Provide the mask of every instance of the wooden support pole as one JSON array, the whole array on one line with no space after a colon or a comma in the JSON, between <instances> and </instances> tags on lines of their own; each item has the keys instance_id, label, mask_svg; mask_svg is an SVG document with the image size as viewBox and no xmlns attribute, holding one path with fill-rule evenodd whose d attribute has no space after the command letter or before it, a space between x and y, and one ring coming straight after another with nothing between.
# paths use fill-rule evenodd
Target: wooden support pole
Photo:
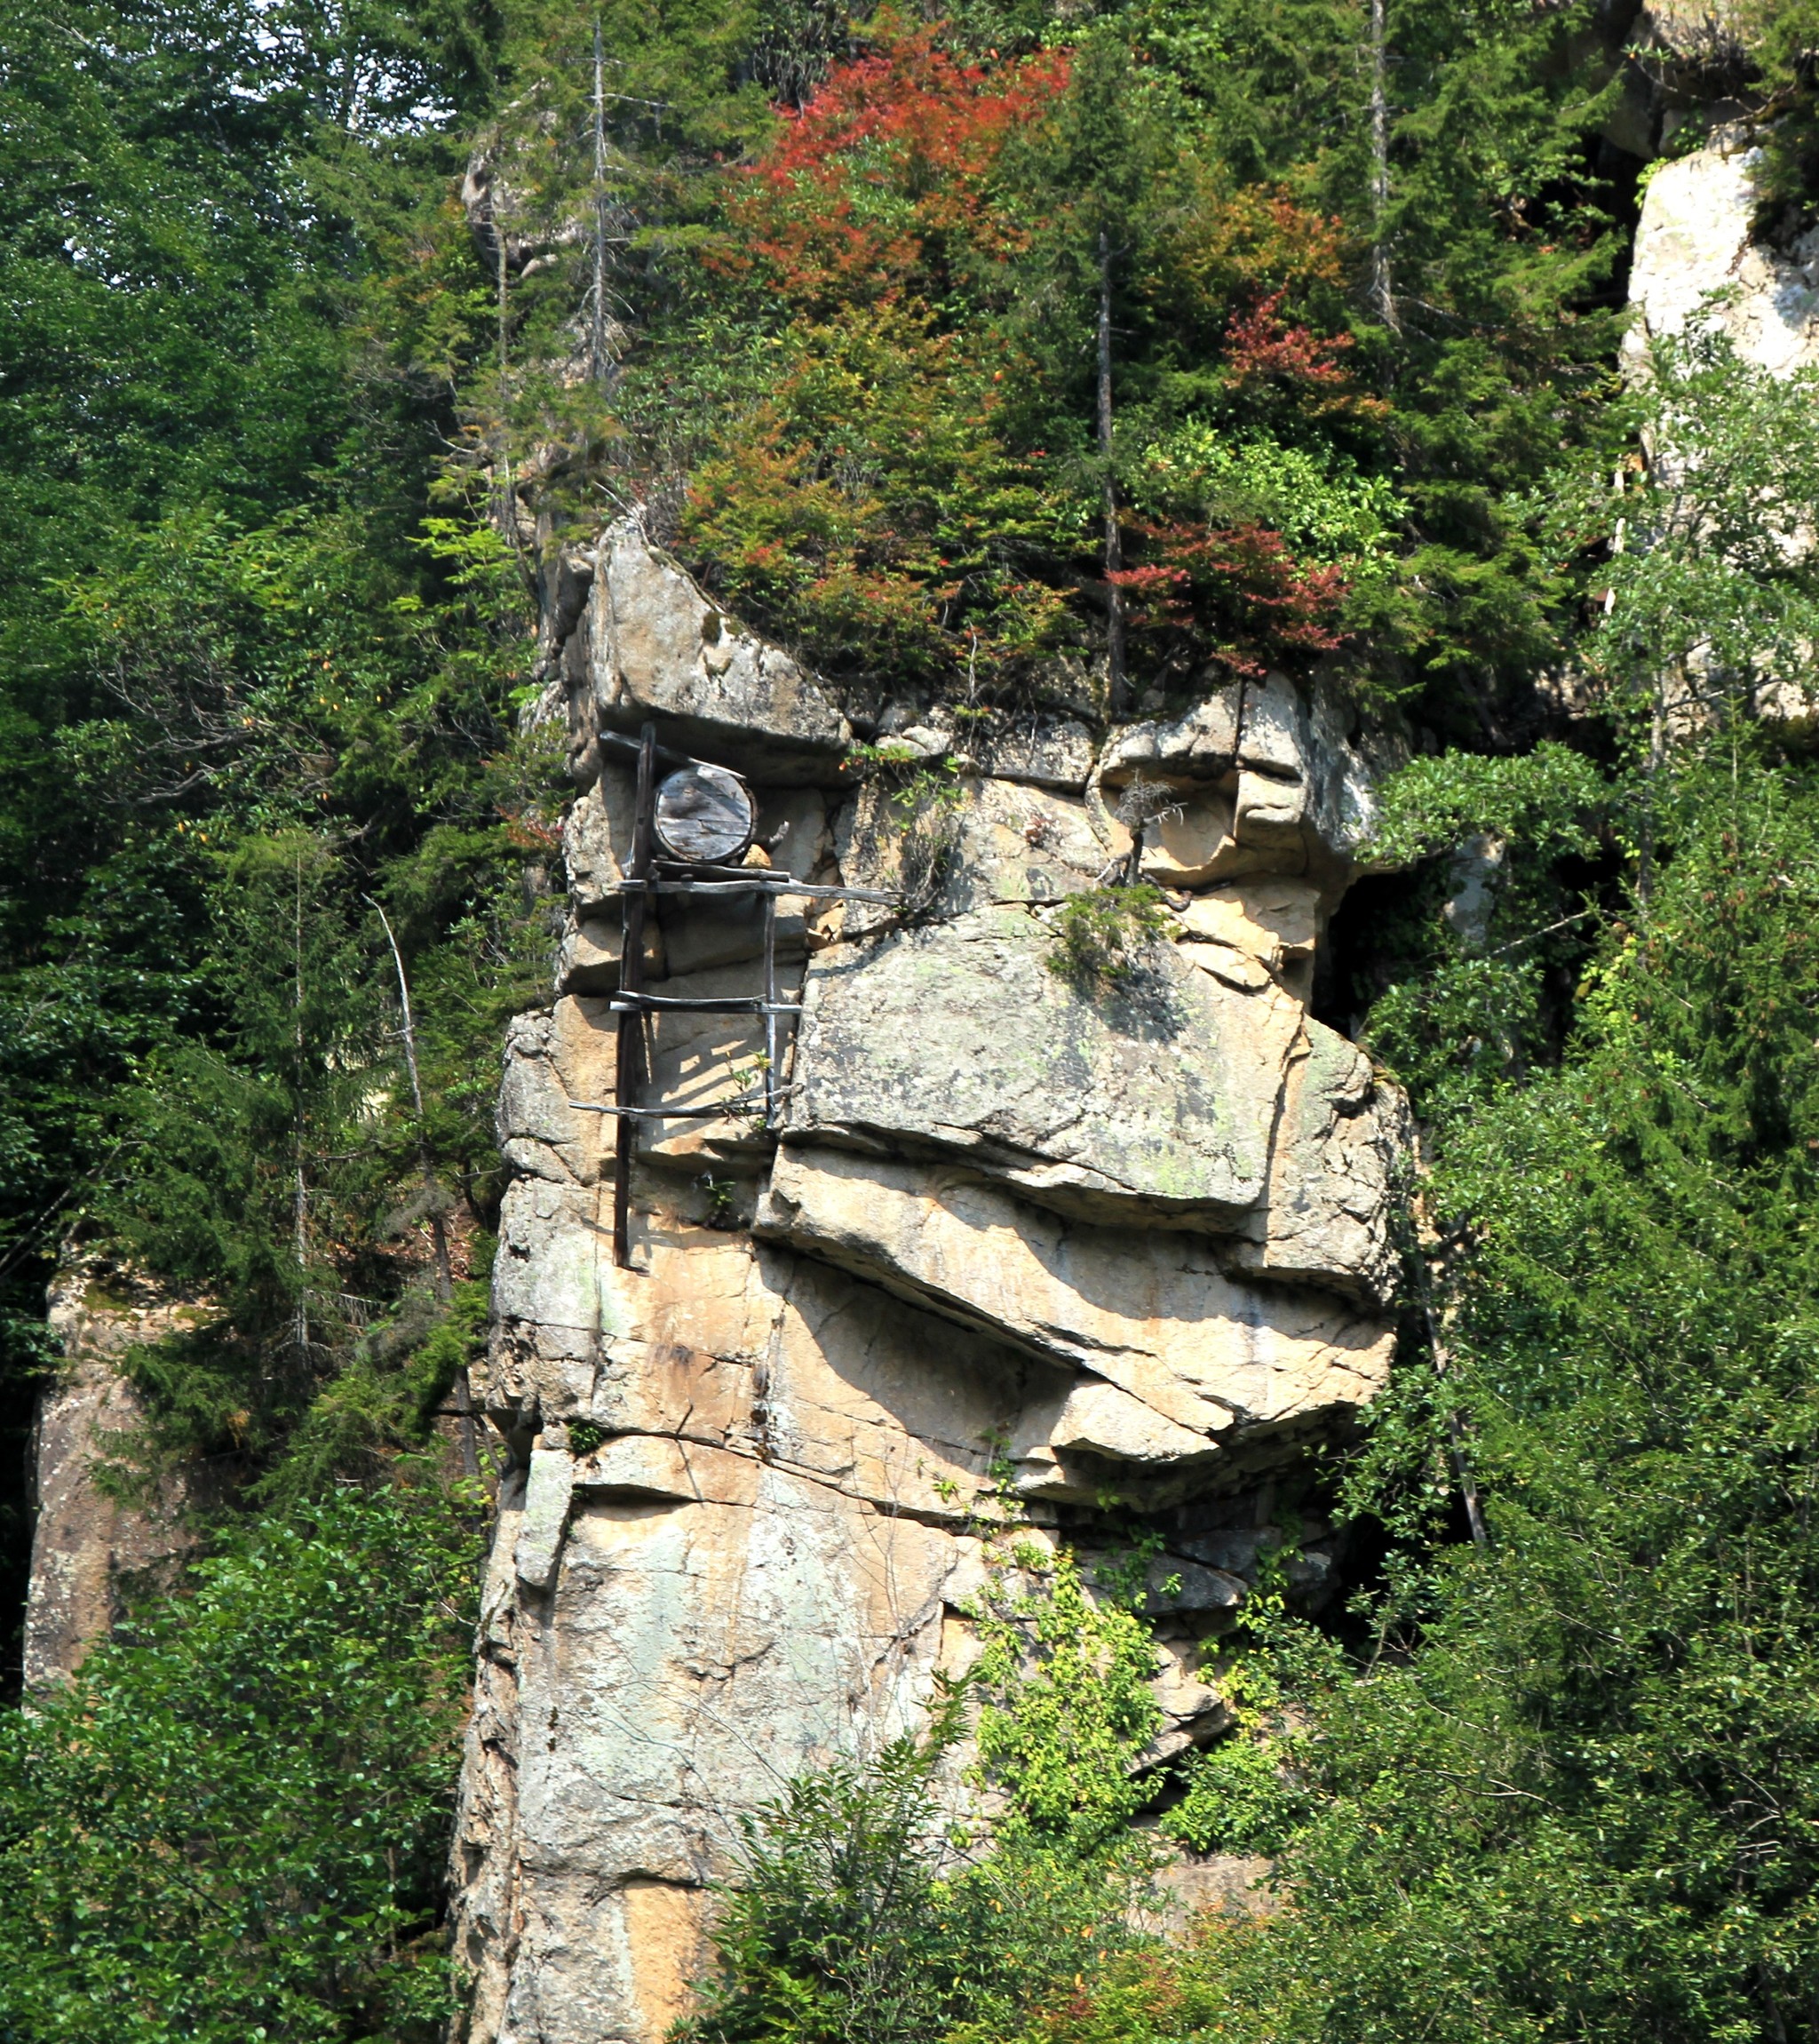
<instances>
[{"instance_id":1,"label":"wooden support pole","mask_svg":"<svg viewBox=\"0 0 1819 2044\"><path fill-rule=\"evenodd\" d=\"M738 879L679 879L641 881L622 879L615 891L621 894L690 895L725 898L758 894L793 898L854 900L889 906L900 904L903 896L897 891L866 890L828 885L815 885L791 879L777 882L768 874L756 871L752 878ZM702 869L711 874L719 869Z\"/></svg>"},{"instance_id":2,"label":"wooden support pole","mask_svg":"<svg viewBox=\"0 0 1819 2044\"><path fill-rule=\"evenodd\" d=\"M647 880L650 873L655 777L655 726L647 721L641 731L630 879ZM636 1122L628 1113L616 1117L613 1251L616 1268L630 1269L630 1203L632 1165L636 1144ZM630 1002L618 1015L616 1066L616 1102L622 1110L633 1108L643 1067L644 1015ZM648 899L643 888L629 889L624 898L620 982L622 991L634 996L642 990L643 959Z\"/></svg>"},{"instance_id":3,"label":"wooden support pole","mask_svg":"<svg viewBox=\"0 0 1819 2044\"><path fill-rule=\"evenodd\" d=\"M1112 362L1112 284L1114 252L1107 232L1101 227L1098 239L1100 294L1097 334L1097 421L1100 452L1103 465L1104 546L1108 623L1108 708L1115 717L1124 706L1126 693L1126 609L1123 586L1114 578L1123 569L1122 543L1114 465L1115 448Z\"/></svg>"},{"instance_id":4,"label":"wooden support pole","mask_svg":"<svg viewBox=\"0 0 1819 2044\"><path fill-rule=\"evenodd\" d=\"M766 1130L774 1126L776 1102L778 1030L776 988L776 895L767 892L763 898L763 950L765 1053L763 1084Z\"/></svg>"},{"instance_id":5,"label":"wooden support pole","mask_svg":"<svg viewBox=\"0 0 1819 2044\"><path fill-rule=\"evenodd\" d=\"M687 997L667 997L641 992L624 992L610 998L610 1013L724 1014L757 1014L764 1012L767 1004L759 996ZM776 1003L772 1005L778 1013L799 1013L799 1003Z\"/></svg>"}]
</instances>

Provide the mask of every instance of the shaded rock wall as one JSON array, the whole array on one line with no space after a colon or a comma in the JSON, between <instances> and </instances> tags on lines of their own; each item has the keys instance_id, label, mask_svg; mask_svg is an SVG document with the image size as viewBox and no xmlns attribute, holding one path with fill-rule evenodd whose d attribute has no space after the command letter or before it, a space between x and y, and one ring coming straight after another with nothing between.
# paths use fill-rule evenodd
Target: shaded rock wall
<instances>
[{"instance_id":1,"label":"shaded rock wall","mask_svg":"<svg viewBox=\"0 0 1819 2044\"><path fill-rule=\"evenodd\" d=\"M1108 1499L1146 1515L1165 1544L1156 1571L1163 1758L1230 1722L1200 1652L1241 1605L1318 1441L1338 1439L1384 1381L1393 1344L1391 1182L1403 1140L1402 1106L1356 1049L1308 1014L1313 957L1370 816L1372 771L1339 698L1272 678L1108 734L1067 702L957 734L937 705L906 702L862 720L787 657L739 629L626 526L600 544L586 606L560 649L580 794L568 826L573 908L561 998L512 1030L499 1114L513 1180L504 1203L484 1404L512 1450L489 1578L457 1850L460 1955L473 1975L474 2044L652 2044L685 2002L712 1883L733 1865L739 1816L805 1768L871 1750L919 1720L939 1671L964 1668L994 1523L1019 1513L1045 1538L1104 1548ZM781 919L786 979L804 1003L774 1133L735 1114L639 1122L630 1270L612 1263L610 1118L587 1109L613 1097L619 874L629 854L631 783L601 736L650 718L665 743L738 767L757 784L766 856L801 879L910 888L917 913L825 903ZM1140 775L1175 806L1144 829L1138 865L1170 889L1166 931L1122 982L1082 987L1051 969L1060 905L1130 864L1120 793ZM663 993L757 993L761 933L751 904L663 897L646 961ZM748 1093L763 1042L755 1018L664 1014L650 1023L646 1102L707 1108ZM910 756L956 760L948 797L854 779L846 757L858 726ZM1328 1526L1302 1498L1290 1571L1311 1602L1331 1584Z\"/></svg>"}]
</instances>

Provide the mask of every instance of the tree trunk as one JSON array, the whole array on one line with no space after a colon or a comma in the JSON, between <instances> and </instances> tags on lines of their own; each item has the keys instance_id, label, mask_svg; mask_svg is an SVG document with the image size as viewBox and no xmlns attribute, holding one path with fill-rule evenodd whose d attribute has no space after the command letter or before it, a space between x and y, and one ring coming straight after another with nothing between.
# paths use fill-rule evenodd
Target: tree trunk
<instances>
[{"instance_id":1,"label":"tree trunk","mask_svg":"<svg viewBox=\"0 0 1819 2044\"><path fill-rule=\"evenodd\" d=\"M604 388L609 382L612 365L608 346L607 286L608 198L603 45L601 25L597 15L593 31L593 140L594 233L592 319L590 340L590 367L592 378Z\"/></svg>"},{"instance_id":2,"label":"tree trunk","mask_svg":"<svg viewBox=\"0 0 1819 2044\"><path fill-rule=\"evenodd\" d=\"M433 1238L438 1298L446 1307L452 1294L452 1271L446 1224L441 1206L441 1189L435 1179L424 1119L424 1102L415 1046L413 1014L404 963L392 927L383 908L372 896L366 897L378 916L393 954L400 990L401 1017L401 1038L404 1049L417 1125L417 1149ZM471 1477L479 1475L468 1373L465 1365L457 1368L453 1388L457 1411L459 1417L464 1473Z\"/></svg>"},{"instance_id":3,"label":"tree trunk","mask_svg":"<svg viewBox=\"0 0 1819 2044\"><path fill-rule=\"evenodd\" d=\"M1388 248L1389 165L1388 159L1389 130L1386 83L1386 0L1371 0L1370 14L1372 191L1373 219L1370 297L1378 317L1392 332L1400 332Z\"/></svg>"},{"instance_id":4,"label":"tree trunk","mask_svg":"<svg viewBox=\"0 0 1819 2044\"><path fill-rule=\"evenodd\" d=\"M1127 692L1125 599L1123 589L1111 578L1124 567L1116 481L1113 471L1113 415L1111 330L1112 251L1108 233L1101 228L1098 242L1100 288L1097 341L1098 369L1097 389L1098 439L1104 468L1104 566L1107 577L1108 710L1115 715L1124 710Z\"/></svg>"}]
</instances>

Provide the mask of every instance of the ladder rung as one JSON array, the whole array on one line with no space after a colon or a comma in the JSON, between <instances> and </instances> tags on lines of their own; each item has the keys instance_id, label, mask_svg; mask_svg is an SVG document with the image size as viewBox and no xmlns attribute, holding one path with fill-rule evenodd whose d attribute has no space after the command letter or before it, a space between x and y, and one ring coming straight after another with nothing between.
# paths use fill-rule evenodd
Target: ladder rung
<instances>
[{"instance_id":1,"label":"ladder rung","mask_svg":"<svg viewBox=\"0 0 1819 2044\"><path fill-rule=\"evenodd\" d=\"M683 1118L716 1119L781 1102L798 1089L793 1086L775 1087L773 1102L767 1104L763 1094L756 1093L729 1097L703 1107L690 1108L678 1106L635 1107L573 1101L566 1102L570 1109L627 1118L675 1119Z\"/></svg>"},{"instance_id":2,"label":"ladder rung","mask_svg":"<svg viewBox=\"0 0 1819 2044\"><path fill-rule=\"evenodd\" d=\"M727 1101L708 1108L658 1107L627 1107L569 1101L567 1104L572 1110L590 1112L627 1119L721 1119L753 1108L762 1108L763 1102L754 1099Z\"/></svg>"},{"instance_id":3,"label":"ladder rung","mask_svg":"<svg viewBox=\"0 0 1819 2044\"><path fill-rule=\"evenodd\" d=\"M687 1013L758 1015L767 1014L800 1014L800 1004L767 1003L758 997L698 998L663 997L634 992L613 997L608 1012L617 1014L654 1013Z\"/></svg>"},{"instance_id":4,"label":"ladder rung","mask_svg":"<svg viewBox=\"0 0 1819 2044\"><path fill-rule=\"evenodd\" d=\"M757 869L751 879L653 880L627 877L621 879L613 892L621 894L693 895L728 896L743 894L764 894L802 898L851 900L891 906L902 898L894 893L793 881L779 882L768 870Z\"/></svg>"}]
</instances>

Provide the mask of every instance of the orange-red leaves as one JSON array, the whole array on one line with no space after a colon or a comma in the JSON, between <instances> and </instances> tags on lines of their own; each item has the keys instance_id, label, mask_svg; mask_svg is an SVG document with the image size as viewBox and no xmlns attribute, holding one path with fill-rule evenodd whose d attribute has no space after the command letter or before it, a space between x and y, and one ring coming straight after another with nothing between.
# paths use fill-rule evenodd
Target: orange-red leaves
<instances>
[{"instance_id":1,"label":"orange-red leaves","mask_svg":"<svg viewBox=\"0 0 1819 2044\"><path fill-rule=\"evenodd\" d=\"M1257 674L1284 655L1330 651L1343 642L1338 616L1349 584L1341 568L1298 561L1278 532L1252 522L1216 529L1176 522L1139 522L1133 528L1148 559L1108 577L1130 596L1133 626L1138 630L1173 627L1193 630L1233 672Z\"/></svg>"},{"instance_id":2,"label":"orange-red leaves","mask_svg":"<svg viewBox=\"0 0 1819 2044\"><path fill-rule=\"evenodd\" d=\"M875 53L835 69L805 109L786 115L782 132L727 205L746 247L792 302L806 308L895 296L908 285L926 292L953 243L993 259L1013 252L1021 237L1007 214L992 204L991 174L1007 137L1041 115L1068 81L1066 53L1042 55L991 70L958 62L939 49L926 31L891 31Z\"/></svg>"}]
</instances>

